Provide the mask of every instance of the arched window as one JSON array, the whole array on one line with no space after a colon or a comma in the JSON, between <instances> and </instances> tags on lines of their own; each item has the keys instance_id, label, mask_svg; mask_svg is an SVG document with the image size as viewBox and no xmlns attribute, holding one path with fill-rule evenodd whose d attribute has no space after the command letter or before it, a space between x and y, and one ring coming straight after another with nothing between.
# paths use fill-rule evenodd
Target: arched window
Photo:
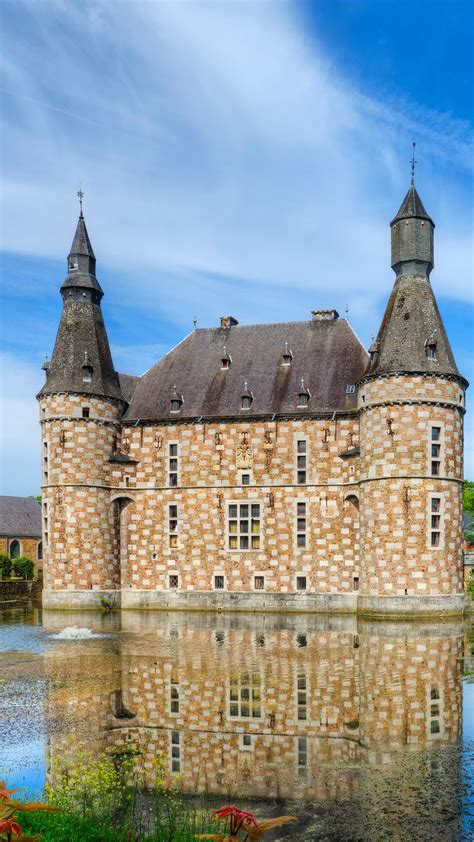
<instances>
[{"instance_id":1,"label":"arched window","mask_svg":"<svg viewBox=\"0 0 474 842\"><path fill-rule=\"evenodd\" d=\"M353 511L354 509L359 510L359 501L358 497L354 494L350 494L345 498L345 502L348 504L348 508Z\"/></svg>"},{"instance_id":2,"label":"arched window","mask_svg":"<svg viewBox=\"0 0 474 842\"><path fill-rule=\"evenodd\" d=\"M21 553L20 542L16 539L15 539L10 542L10 558L13 559L19 558Z\"/></svg>"},{"instance_id":3,"label":"arched window","mask_svg":"<svg viewBox=\"0 0 474 842\"><path fill-rule=\"evenodd\" d=\"M39 541L37 547L37 559L38 561L42 561L43 559L43 546L42 541Z\"/></svg>"}]
</instances>

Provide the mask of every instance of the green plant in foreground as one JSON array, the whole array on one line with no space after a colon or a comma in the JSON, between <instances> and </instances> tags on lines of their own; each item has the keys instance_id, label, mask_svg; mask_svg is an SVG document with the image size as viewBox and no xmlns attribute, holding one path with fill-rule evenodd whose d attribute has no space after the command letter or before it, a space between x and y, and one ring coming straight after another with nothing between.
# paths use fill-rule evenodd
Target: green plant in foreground
<instances>
[{"instance_id":1,"label":"green plant in foreground","mask_svg":"<svg viewBox=\"0 0 474 842\"><path fill-rule=\"evenodd\" d=\"M32 560L26 557L19 557L13 560L13 568L16 576L23 579L28 580L32 580L34 571L34 564Z\"/></svg>"},{"instance_id":2,"label":"green plant in foreground","mask_svg":"<svg viewBox=\"0 0 474 842\"><path fill-rule=\"evenodd\" d=\"M9 556L4 554L0 554L0 579L9 579L11 575L12 566L12 562Z\"/></svg>"},{"instance_id":3,"label":"green plant in foreground","mask_svg":"<svg viewBox=\"0 0 474 842\"><path fill-rule=\"evenodd\" d=\"M23 833L23 829L19 823L17 813L30 813L42 811L53 811L56 809L49 805L35 802L31 803L11 799L11 795L20 791L16 789L7 790L5 782L0 781L0 838L1 842L11 842L13 837L21 839L24 842L34 842L40 837L36 836L28 836Z\"/></svg>"}]
</instances>

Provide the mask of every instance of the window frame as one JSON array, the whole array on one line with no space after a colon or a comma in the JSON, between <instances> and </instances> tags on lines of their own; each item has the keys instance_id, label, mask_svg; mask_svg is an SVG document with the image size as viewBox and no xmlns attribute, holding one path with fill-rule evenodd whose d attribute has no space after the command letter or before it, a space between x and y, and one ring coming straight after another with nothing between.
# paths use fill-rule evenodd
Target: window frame
<instances>
[{"instance_id":1,"label":"window frame","mask_svg":"<svg viewBox=\"0 0 474 842\"><path fill-rule=\"evenodd\" d=\"M226 551L232 553L257 553L262 551L263 547L263 521L264 507L261 499L246 498L244 499L235 499L226 502ZM258 539L259 537L259 547L251 547L252 539L252 520L258 520L259 524ZM240 524L246 520L249 522L249 531L246 533L240 531ZM240 547L240 539L246 536L249 538L249 547ZM247 517L242 517L240 513L243 505L249 506L249 513ZM252 506L259 506L259 513L258 517L252 517ZM231 517L230 511L231 506L237 506L237 517ZM231 532L230 525L231 521L237 521L237 532ZM230 546L231 538L235 537L239 546L235 547ZM257 533L253 534L257 537Z\"/></svg>"},{"instance_id":2,"label":"window frame","mask_svg":"<svg viewBox=\"0 0 474 842\"><path fill-rule=\"evenodd\" d=\"M298 572L295 576L295 591L298 593L307 593L309 590L309 581L308 576L306 572ZM305 588L298 588L298 580L305 578Z\"/></svg>"},{"instance_id":3,"label":"window frame","mask_svg":"<svg viewBox=\"0 0 474 842\"><path fill-rule=\"evenodd\" d=\"M296 553L308 552L309 548L308 516L308 503L307 499L299 498L294 502L294 526L293 530L294 540L294 549ZM305 523L304 528L300 529L298 523L304 519ZM298 510L300 506L305 506L304 514L300 514ZM304 536L304 545L299 545L299 537Z\"/></svg>"},{"instance_id":4,"label":"window frame","mask_svg":"<svg viewBox=\"0 0 474 842\"><path fill-rule=\"evenodd\" d=\"M173 551L180 549L179 532L179 504L175 501L169 501L167 504L167 523L168 545L168 549ZM172 507L176 508L176 516L172 518L171 511ZM170 529L172 522L176 522L176 526L175 530ZM176 543L172 543L172 539L176 539Z\"/></svg>"},{"instance_id":5,"label":"window frame","mask_svg":"<svg viewBox=\"0 0 474 842\"><path fill-rule=\"evenodd\" d=\"M167 466L167 487L172 488L179 487L180 481L180 468L179 441L168 441ZM176 461L176 470L171 470L171 461L175 459ZM176 455L172 454L172 448L176 446ZM171 476L176 476L176 482L171 482Z\"/></svg>"},{"instance_id":6,"label":"window frame","mask_svg":"<svg viewBox=\"0 0 474 842\"><path fill-rule=\"evenodd\" d=\"M221 571L214 571L212 577L212 589L215 591L223 591L227 589L227 585L225 573ZM216 587L216 579L219 577L223 579L223 583L222 587Z\"/></svg>"},{"instance_id":7,"label":"window frame","mask_svg":"<svg viewBox=\"0 0 474 842\"><path fill-rule=\"evenodd\" d=\"M181 585L179 573L176 571L170 571L166 574L167 576L167 585L169 591L179 591ZM171 585L171 578L176 576L177 582L177 586Z\"/></svg>"},{"instance_id":8,"label":"window frame","mask_svg":"<svg viewBox=\"0 0 474 842\"><path fill-rule=\"evenodd\" d=\"M260 671L249 669L249 672L240 672L236 678L230 677L227 683L227 701L228 719L235 721L258 721L263 722L264 718L263 689L262 677ZM248 703L249 710L249 716L242 715L241 711L242 707L242 703ZM231 699L232 687L237 688L237 699ZM253 691L259 688L259 699L253 700ZM242 690L249 691L249 699L242 698ZM232 707L237 705L238 709L238 713L231 713ZM258 716L253 715L253 710L257 707L260 712ZM251 680L248 682L242 682L242 678L248 676ZM258 675L258 683L253 680L256 675ZM258 702L258 706L253 704L254 700Z\"/></svg>"},{"instance_id":9,"label":"window frame","mask_svg":"<svg viewBox=\"0 0 474 842\"><path fill-rule=\"evenodd\" d=\"M295 477L295 486L302 487L309 485L309 472L308 468L309 462L309 443L307 435L296 433L294 437L294 455ZM300 457L305 459L305 465L304 469L300 468L299 463L299 459ZM299 452L299 444L304 442L305 446L304 452ZM299 482L299 474L304 472L305 476L304 482Z\"/></svg>"},{"instance_id":10,"label":"window frame","mask_svg":"<svg viewBox=\"0 0 474 842\"><path fill-rule=\"evenodd\" d=\"M443 476L445 472L444 465L444 456L445 452L444 441L444 423L440 421L430 421L429 428L430 435L428 445L428 473L431 478L439 478ZM439 452L438 456L432 456L432 450L434 446L439 446ZM433 435L433 429L439 429L439 438L435 438ZM433 474L433 465L437 464L437 472Z\"/></svg>"},{"instance_id":11,"label":"window frame","mask_svg":"<svg viewBox=\"0 0 474 842\"><path fill-rule=\"evenodd\" d=\"M444 492L430 492L428 496L427 517L427 539L428 549L431 551L438 551L444 549L445 526L444 509ZM439 534L439 544L432 544L432 534ZM439 511L433 510L433 500L440 500ZM433 527L432 517L439 517L439 523L438 527Z\"/></svg>"}]
</instances>

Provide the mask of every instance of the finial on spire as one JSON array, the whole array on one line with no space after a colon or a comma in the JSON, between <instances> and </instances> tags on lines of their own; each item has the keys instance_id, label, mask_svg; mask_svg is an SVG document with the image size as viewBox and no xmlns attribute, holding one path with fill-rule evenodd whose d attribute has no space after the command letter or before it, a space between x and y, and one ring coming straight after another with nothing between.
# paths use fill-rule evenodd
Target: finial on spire
<instances>
[{"instance_id":1,"label":"finial on spire","mask_svg":"<svg viewBox=\"0 0 474 842\"><path fill-rule=\"evenodd\" d=\"M196 330L197 324L197 319L196 314L193 318L193 330Z\"/></svg>"},{"instance_id":2,"label":"finial on spire","mask_svg":"<svg viewBox=\"0 0 474 842\"><path fill-rule=\"evenodd\" d=\"M411 161L411 184L414 185L415 167L415 166L417 162L415 159L415 152L416 142L413 142L412 145L413 149L413 153Z\"/></svg>"},{"instance_id":3,"label":"finial on spire","mask_svg":"<svg viewBox=\"0 0 474 842\"><path fill-rule=\"evenodd\" d=\"M80 207L80 217L84 216L83 215L83 210L82 201L85 194L82 190L82 186L80 184L80 188L77 194L77 195L79 199Z\"/></svg>"}]
</instances>

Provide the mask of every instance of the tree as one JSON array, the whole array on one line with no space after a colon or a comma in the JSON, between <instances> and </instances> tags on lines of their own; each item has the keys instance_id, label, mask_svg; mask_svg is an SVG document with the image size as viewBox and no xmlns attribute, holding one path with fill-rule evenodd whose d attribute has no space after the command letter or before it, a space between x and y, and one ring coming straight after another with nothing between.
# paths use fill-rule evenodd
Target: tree
<instances>
[{"instance_id":1,"label":"tree","mask_svg":"<svg viewBox=\"0 0 474 842\"><path fill-rule=\"evenodd\" d=\"M474 482L465 480L464 483L464 511L474 514Z\"/></svg>"}]
</instances>

